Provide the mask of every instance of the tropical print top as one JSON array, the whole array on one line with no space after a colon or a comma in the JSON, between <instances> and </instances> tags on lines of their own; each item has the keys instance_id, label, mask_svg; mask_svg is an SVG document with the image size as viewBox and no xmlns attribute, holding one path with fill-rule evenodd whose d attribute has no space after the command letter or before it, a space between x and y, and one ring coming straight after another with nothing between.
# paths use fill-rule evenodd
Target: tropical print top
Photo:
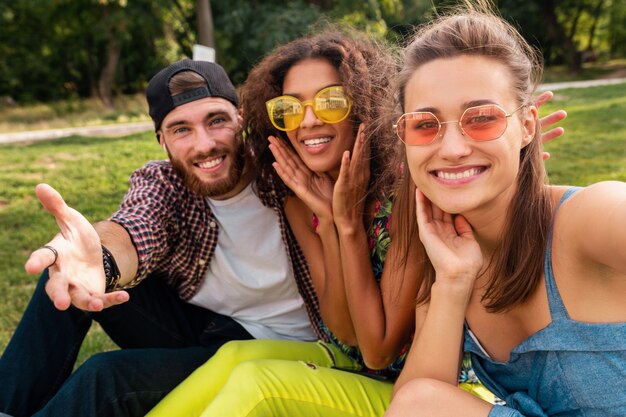
<instances>
[{"instance_id":1,"label":"tropical print top","mask_svg":"<svg viewBox=\"0 0 626 417\"><path fill-rule=\"evenodd\" d=\"M375 216L368 230L368 237L370 252L370 258L375 279L379 282L382 276L383 268L387 252L390 244L389 225L393 202L391 198L384 201L376 201L375 206ZM354 361L362 365L365 373L374 376L382 376L392 378L397 377L403 366L408 353L409 343L404 347L396 360L384 370L370 370L365 365L360 350L356 347L347 345L337 339L333 333L322 323L320 327L327 335L330 340L334 344L349 357ZM315 229L317 225L317 220L314 216L313 223Z\"/></svg>"},{"instance_id":2,"label":"tropical print top","mask_svg":"<svg viewBox=\"0 0 626 417\"><path fill-rule=\"evenodd\" d=\"M389 233L390 223L390 217L392 212L393 202L391 198L384 201L377 201L375 205L375 215L368 231L368 236L370 252L370 258L375 278L379 283L382 276L384 263L390 244L390 237ZM396 379L403 367L411 344L404 346L399 356L395 359L393 363L383 370L370 370L365 365L360 350L356 347L347 345L337 339L333 333L322 322L320 327L326 334L333 344L337 346L353 360L362 365L365 373L374 376L383 376ZM459 383L480 384L472 368L471 357L467 352L464 356L459 377ZM314 215L313 224L314 228L317 228L317 219Z\"/></svg>"}]
</instances>

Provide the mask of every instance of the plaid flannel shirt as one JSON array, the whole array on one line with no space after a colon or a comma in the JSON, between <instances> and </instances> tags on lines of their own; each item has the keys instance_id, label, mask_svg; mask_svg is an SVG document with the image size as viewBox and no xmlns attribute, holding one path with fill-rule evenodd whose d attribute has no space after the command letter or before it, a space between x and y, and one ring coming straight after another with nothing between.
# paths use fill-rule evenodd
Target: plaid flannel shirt
<instances>
[{"instance_id":1,"label":"plaid flannel shirt","mask_svg":"<svg viewBox=\"0 0 626 417\"><path fill-rule=\"evenodd\" d=\"M116 213L109 219L123 226L129 234L137 251L138 259L138 274L125 288L135 286L153 272L166 273L167 283L176 290L181 298L187 302L199 289L215 251L219 233L219 226L205 198L192 192L175 172L169 161L152 161L130 175L130 188ZM318 337L326 340L326 336L320 329L321 319L318 300L313 287L306 260L287 222L283 209L284 196L278 194L273 190L255 190L264 205L273 209L278 216L283 240L299 291L304 301L313 329Z\"/></svg>"}]
</instances>

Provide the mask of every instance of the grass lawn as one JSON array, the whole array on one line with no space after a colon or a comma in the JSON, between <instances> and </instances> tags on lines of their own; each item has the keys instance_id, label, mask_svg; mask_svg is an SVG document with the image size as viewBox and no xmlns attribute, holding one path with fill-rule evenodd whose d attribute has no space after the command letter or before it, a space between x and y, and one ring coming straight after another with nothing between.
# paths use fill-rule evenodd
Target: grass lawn
<instances>
[{"instance_id":1,"label":"grass lawn","mask_svg":"<svg viewBox=\"0 0 626 417\"><path fill-rule=\"evenodd\" d=\"M604 62L584 63L581 72L575 75L571 74L565 66L552 66L545 68L543 81L547 83L586 80L604 78L622 78L626 77L626 59L615 59Z\"/></svg>"},{"instance_id":2,"label":"grass lawn","mask_svg":"<svg viewBox=\"0 0 626 417\"><path fill-rule=\"evenodd\" d=\"M148 108L144 94L118 96L114 98L113 108L109 109L105 107L99 99L92 98L84 99L80 98L63 100L53 102L10 106L0 104L0 133L6 133L36 130L99 125L145 121L149 121Z\"/></svg>"},{"instance_id":3,"label":"grass lawn","mask_svg":"<svg viewBox=\"0 0 626 417\"><path fill-rule=\"evenodd\" d=\"M75 137L54 141L29 144L0 145L0 212L0 294L3 301L0 305L0 351L4 350L35 285L37 277L29 276L23 271L23 264L31 251L45 243L57 232L54 220L43 211L33 192L34 186L40 182L47 182L58 189L69 204L94 222L106 217L115 210L126 189L129 174L150 159L161 159L165 156L150 132L121 138L91 138ZM547 149L553 156L547 163L552 183L582 185L606 179L626 181L626 84L557 91L553 102L541 109L542 115L563 107L570 115L563 125L566 129L566 135L548 144ZM79 361L96 352L116 348L99 328L94 325L80 354Z\"/></svg>"},{"instance_id":4,"label":"grass lawn","mask_svg":"<svg viewBox=\"0 0 626 417\"><path fill-rule=\"evenodd\" d=\"M0 305L0 351L3 351L22 314L38 278L24 273L23 264L32 250L47 242L58 230L53 218L44 212L34 194L34 186L41 182L49 183L60 191L68 203L94 222L109 216L117 207L128 187L128 178L131 172L151 159L163 159L165 155L151 132L119 138L92 138L74 137L53 141L29 144L0 145L0 201L0 268L2 272L0 279L0 293L3 301ZM80 356L79 361L98 351L115 347L98 327L94 325Z\"/></svg>"},{"instance_id":5,"label":"grass lawn","mask_svg":"<svg viewBox=\"0 0 626 417\"><path fill-rule=\"evenodd\" d=\"M542 115L561 108L568 112L568 117L562 124L566 131L565 137L557 139L546 145L546 149L553 157L546 162L551 184L560 184L585 185L604 180L613 180L626 181L626 83L616 85L575 89L557 90L553 101L540 110Z\"/></svg>"}]
</instances>

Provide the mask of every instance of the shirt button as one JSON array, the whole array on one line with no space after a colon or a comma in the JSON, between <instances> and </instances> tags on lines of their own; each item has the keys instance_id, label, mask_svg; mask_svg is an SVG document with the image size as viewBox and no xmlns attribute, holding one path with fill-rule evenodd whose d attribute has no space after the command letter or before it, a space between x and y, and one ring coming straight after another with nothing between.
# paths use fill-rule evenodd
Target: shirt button
<instances>
[{"instance_id":1,"label":"shirt button","mask_svg":"<svg viewBox=\"0 0 626 417\"><path fill-rule=\"evenodd\" d=\"M202 266L206 264L206 261L204 259L200 259L198 262L198 265Z\"/></svg>"},{"instance_id":2,"label":"shirt button","mask_svg":"<svg viewBox=\"0 0 626 417\"><path fill-rule=\"evenodd\" d=\"M215 228L217 226L216 222L212 221L209 223L209 225L211 228Z\"/></svg>"}]
</instances>

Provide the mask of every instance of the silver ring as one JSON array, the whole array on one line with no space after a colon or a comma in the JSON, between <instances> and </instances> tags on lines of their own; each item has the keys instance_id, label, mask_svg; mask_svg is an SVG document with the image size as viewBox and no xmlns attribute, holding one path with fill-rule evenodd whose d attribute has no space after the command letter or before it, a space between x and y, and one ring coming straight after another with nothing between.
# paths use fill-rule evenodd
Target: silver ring
<instances>
[{"instance_id":1,"label":"silver ring","mask_svg":"<svg viewBox=\"0 0 626 417\"><path fill-rule=\"evenodd\" d=\"M54 260L48 267L52 267L56 262L58 258L58 254L57 250L53 247L48 245L45 245L41 247L47 249L49 249L53 253L55 257Z\"/></svg>"}]
</instances>

